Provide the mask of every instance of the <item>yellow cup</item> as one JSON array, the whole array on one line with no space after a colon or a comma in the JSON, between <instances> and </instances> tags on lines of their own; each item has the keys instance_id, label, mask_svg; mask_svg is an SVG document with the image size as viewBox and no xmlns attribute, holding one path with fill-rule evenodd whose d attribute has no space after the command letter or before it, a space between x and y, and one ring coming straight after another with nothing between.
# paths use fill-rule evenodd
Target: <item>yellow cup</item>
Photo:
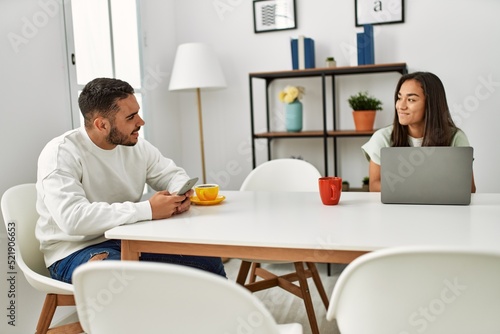
<instances>
[{"instance_id":1,"label":"yellow cup","mask_svg":"<svg viewBox=\"0 0 500 334\"><path fill-rule=\"evenodd\" d=\"M202 184L195 187L195 191L198 198L202 201L209 201L214 200L216 199L218 195L219 187L217 184Z\"/></svg>"}]
</instances>

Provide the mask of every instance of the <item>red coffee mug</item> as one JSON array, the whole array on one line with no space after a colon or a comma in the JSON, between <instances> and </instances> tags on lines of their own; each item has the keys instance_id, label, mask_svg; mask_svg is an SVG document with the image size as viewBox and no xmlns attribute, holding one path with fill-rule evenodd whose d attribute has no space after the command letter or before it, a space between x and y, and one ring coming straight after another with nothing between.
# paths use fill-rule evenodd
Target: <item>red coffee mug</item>
<instances>
[{"instance_id":1,"label":"red coffee mug","mask_svg":"<svg viewBox=\"0 0 500 334\"><path fill-rule=\"evenodd\" d=\"M318 182L319 184L319 190L321 199L324 205L337 205L340 199L342 188L342 178L338 177L321 177Z\"/></svg>"}]
</instances>

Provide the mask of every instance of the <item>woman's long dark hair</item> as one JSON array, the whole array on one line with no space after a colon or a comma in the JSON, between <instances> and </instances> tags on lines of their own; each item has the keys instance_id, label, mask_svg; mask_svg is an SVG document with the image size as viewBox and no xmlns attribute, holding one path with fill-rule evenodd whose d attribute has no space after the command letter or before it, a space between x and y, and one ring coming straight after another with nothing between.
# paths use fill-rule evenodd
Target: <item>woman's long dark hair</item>
<instances>
[{"instance_id":1,"label":"woman's long dark hair","mask_svg":"<svg viewBox=\"0 0 500 334\"><path fill-rule=\"evenodd\" d=\"M408 80L415 80L420 84L423 90L425 98L424 129L422 146L449 146L454 136L458 129L452 119L447 102L445 90L441 80L434 74L427 72L417 72L404 75L400 78L395 91L394 102L395 106L398 99L398 94L403 83ZM398 117L396 109L393 124L393 131L391 137L392 146L399 147L409 146L408 133L408 126L400 125Z\"/></svg>"}]
</instances>

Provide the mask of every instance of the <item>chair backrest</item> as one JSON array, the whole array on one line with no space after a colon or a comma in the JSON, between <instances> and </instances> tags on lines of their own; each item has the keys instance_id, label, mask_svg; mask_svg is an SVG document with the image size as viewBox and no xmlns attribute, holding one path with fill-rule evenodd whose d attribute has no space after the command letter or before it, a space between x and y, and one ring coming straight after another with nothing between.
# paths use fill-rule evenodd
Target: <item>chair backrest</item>
<instances>
[{"instance_id":1,"label":"chair backrest","mask_svg":"<svg viewBox=\"0 0 500 334\"><path fill-rule=\"evenodd\" d=\"M231 333L278 333L278 326L269 312L259 300L247 290L234 282L201 270L183 266L159 263L126 261L102 261L87 263L78 267L73 274L73 280L78 315L83 329L89 334L110 333L198 333L212 334Z\"/></svg>"},{"instance_id":2,"label":"chair backrest","mask_svg":"<svg viewBox=\"0 0 500 334\"><path fill-rule=\"evenodd\" d=\"M35 228L39 215L36 209L36 202L37 194L35 184L23 184L11 187L2 195L1 204L2 213L8 236L10 232L15 239L11 242L15 244L16 252L16 262L25 275L29 283L38 290L51 293L69 294L72 290L72 285L51 279L45 264L43 254L40 250L40 244L35 235Z\"/></svg>"},{"instance_id":3,"label":"chair backrest","mask_svg":"<svg viewBox=\"0 0 500 334\"><path fill-rule=\"evenodd\" d=\"M377 251L361 256L346 267L339 277L334 289L327 314L327 320L336 319L341 334L366 333L395 333L399 334L420 333L433 334L500 333L500 253L487 251L422 247L405 247Z\"/></svg>"},{"instance_id":4,"label":"chair backrest","mask_svg":"<svg viewBox=\"0 0 500 334\"><path fill-rule=\"evenodd\" d=\"M43 255L39 248L41 246L35 236L35 228L37 220L39 216L36 210L36 189L35 184L21 184L13 187L7 190L2 197L1 206L5 225L7 230L14 228L15 232L17 251L16 258L17 262L26 264L32 270L43 275L49 275L43 259Z\"/></svg>"},{"instance_id":5,"label":"chair backrest","mask_svg":"<svg viewBox=\"0 0 500 334\"><path fill-rule=\"evenodd\" d=\"M318 191L318 180L321 176L320 172L311 163L298 159L276 159L265 162L261 164L251 171L242 184L239 190L255 190L278 191Z\"/></svg>"}]
</instances>

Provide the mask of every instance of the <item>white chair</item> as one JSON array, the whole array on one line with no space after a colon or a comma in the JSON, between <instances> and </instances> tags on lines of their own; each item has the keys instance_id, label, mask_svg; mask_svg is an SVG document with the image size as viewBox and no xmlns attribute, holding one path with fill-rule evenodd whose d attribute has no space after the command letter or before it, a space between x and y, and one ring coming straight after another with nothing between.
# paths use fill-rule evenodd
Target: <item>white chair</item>
<instances>
[{"instance_id":1,"label":"white chair","mask_svg":"<svg viewBox=\"0 0 500 334\"><path fill-rule=\"evenodd\" d=\"M87 334L131 333L183 333L190 334L194 333L215 334L226 333L285 334L302 334L302 328L300 324L277 325L273 317L260 301L248 291L234 282L213 274L201 270L179 265L149 262L129 261L102 261L89 262L78 267L73 274L73 280L77 310L82 326Z\"/></svg>"},{"instance_id":2,"label":"white chair","mask_svg":"<svg viewBox=\"0 0 500 334\"><path fill-rule=\"evenodd\" d=\"M326 309L328 306L328 299L315 264L311 262L306 262L306 269L303 262L294 262L295 272L284 275L278 276L263 268L260 263L249 259L243 259L238 276L237 281L251 291L254 292L278 286L304 300L309 322L313 333L318 333L319 331L309 290L307 279L312 277ZM276 159L265 162L253 169L245 179L240 189L242 191L307 191L318 192L318 180L321 176L318 170L311 164L303 160L295 159ZM250 270L250 276L247 283L247 277ZM292 283L298 281L298 286ZM258 276L262 280L255 280Z\"/></svg>"},{"instance_id":3,"label":"white chair","mask_svg":"<svg viewBox=\"0 0 500 334\"><path fill-rule=\"evenodd\" d=\"M16 263L24 274L28 282L34 289L46 293L45 301L39 317L36 333L46 333L57 330L61 333L83 333L79 323L73 323L51 328L50 327L56 308L60 306L75 306L72 285L51 278L47 268L45 266L43 255L39 249L40 245L35 236L35 226L39 216L36 210L36 191L35 184L23 184L12 187L3 194L1 201L1 208L5 225L8 232L15 227Z\"/></svg>"},{"instance_id":4,"label":"white chair","mask_svg":"<svg viewBox=\"0 0 500 334\"><path fill-rule=\"evenodd\" d=\"M366 254L358 258L346 267L336 282L327 314L327 320L336 319L338 328L342 334L391 333L403 334L407 333L443 334L500 333L500 252L495 252L465 249L420 247L405 247L380 250Z\"/></svg>"}]
</instances>

